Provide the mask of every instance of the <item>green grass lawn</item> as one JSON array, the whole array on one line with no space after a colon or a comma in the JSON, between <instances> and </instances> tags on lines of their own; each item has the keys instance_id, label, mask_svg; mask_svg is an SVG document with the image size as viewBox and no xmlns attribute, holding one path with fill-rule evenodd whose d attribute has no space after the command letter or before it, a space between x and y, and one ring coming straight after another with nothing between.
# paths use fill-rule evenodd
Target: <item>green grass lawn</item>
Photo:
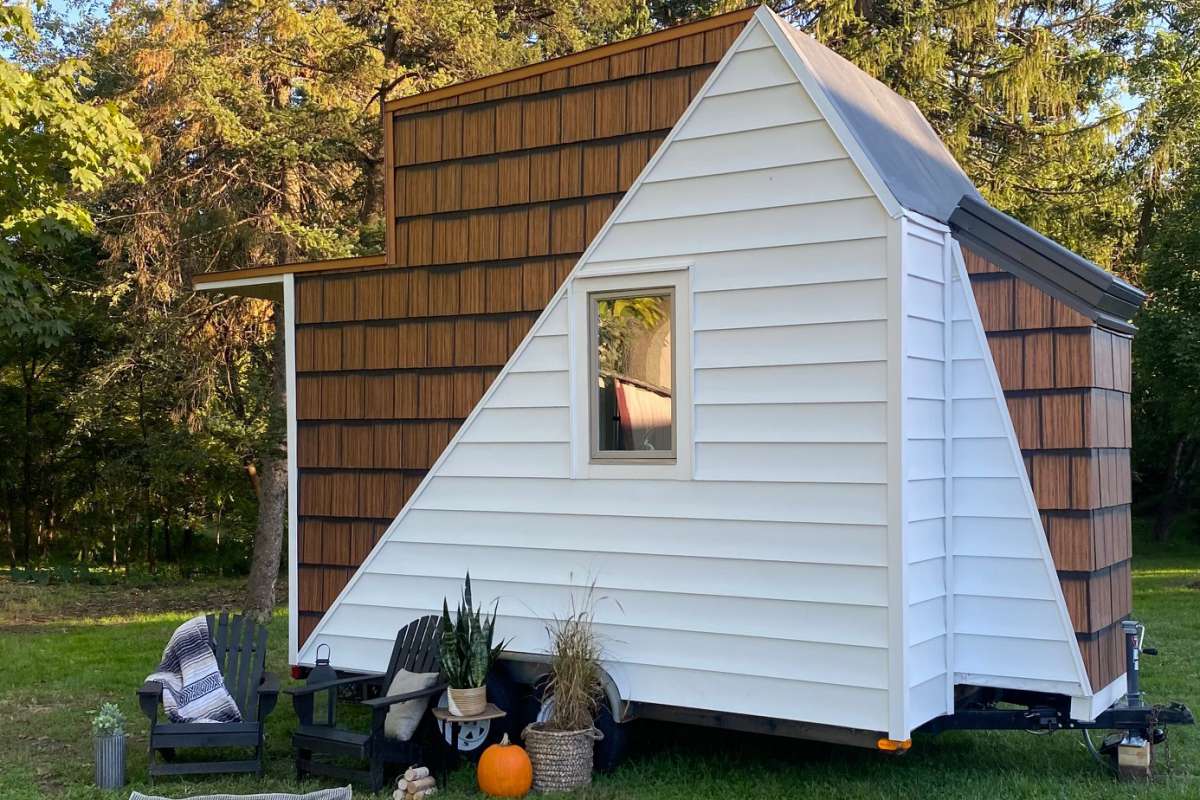
<instances>
[{"instance_id":1,"label":"green grass lawn","mask_svg":"<svg viewBox=\"0 0 1200 800\"><path fill-rule=\"evenodd\" d=\"M146 790L145 720L137 709L134 690L154 666L172 629L191 614L186 605L205 611L207 597L227 597L233 585L229 581L142 588L136 602L114 587L40 587L13 584L0 577L0 799L126 797L129 789ZM839 798L958 797L1075 798L1200 798L1200 730L1173 728L1155 780L1147 785L1120 784L1091 761L1077 734L956 733L917 738L909 755L895 759L867 751L678 726L634 724L630 759L613 774L599 777L588 798ZM1200 711L1200 548L1179 547L1134 559L1135 613L1149 625L1149 642L1160 647L1160 657L1144 659L1143 683L1152 701L1182 700ZM159 780L153 791L175 797L204 792L298 791L318 788L314 781L299 785L292 774L288 735L296 721L286 700L268 720L267 776ZM118 701L130 719L129 788L109 795L92 788L88 712L107 700ZM272 623L270 663L282 675L286 670L286 623L281 613ZM476 795L471 769L462 768L453 776L449 799Z\"/></svg>"}]
</instances>

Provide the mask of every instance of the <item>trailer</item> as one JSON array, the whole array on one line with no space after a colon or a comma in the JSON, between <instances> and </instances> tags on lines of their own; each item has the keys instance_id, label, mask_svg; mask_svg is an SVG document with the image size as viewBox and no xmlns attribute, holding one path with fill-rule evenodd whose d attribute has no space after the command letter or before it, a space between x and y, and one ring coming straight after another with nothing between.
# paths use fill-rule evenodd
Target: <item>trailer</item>
<instances>
[{"instance_id":1,"label":"trailer","mask_svg":"<svg viewBox=\"0 0 1200 800\"><path fill-rule=\"evenodd\" d=\"M511 641L504 679L529 685L543 670L547 623L592 591L605 653L609 725L643 716L903 750L915 731L954 727L1123 728L1152 741L1163 723L1190 721L1186 708L1150 708L1128 694L1130 601L1129 343L1142 292L987 204L915 106L761 6L397 101L385 113L387 251L380 256L198 275L195 286L282 299L288 334L290 660L302 669L325 644L341 671L380 671L398 628L456 596L468 571L477 596L497 603L499 633ZM464 741L475 748L490 735L485 726Z\"/></svg>"}]
</instances>

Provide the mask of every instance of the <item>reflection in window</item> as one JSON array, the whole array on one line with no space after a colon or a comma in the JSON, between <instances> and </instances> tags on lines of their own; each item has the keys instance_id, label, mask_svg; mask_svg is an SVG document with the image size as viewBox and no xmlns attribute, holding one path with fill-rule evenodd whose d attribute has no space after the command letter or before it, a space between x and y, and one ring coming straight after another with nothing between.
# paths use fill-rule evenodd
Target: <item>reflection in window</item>
<instances>
[{"instance_id":1,"label":"reflection in window","mask_svg":"<svg viewBox=\"0 0 1200 800\"><path fill-rule=\"evenodd\" d=\"M663 289L646 291L636 294L601 294L592 296L591 317L593 349L592 373L596 388L593 411L593 455L626 458L674 458L673 348L672 335L672 291Z\"/></svg>"}]
</instances>

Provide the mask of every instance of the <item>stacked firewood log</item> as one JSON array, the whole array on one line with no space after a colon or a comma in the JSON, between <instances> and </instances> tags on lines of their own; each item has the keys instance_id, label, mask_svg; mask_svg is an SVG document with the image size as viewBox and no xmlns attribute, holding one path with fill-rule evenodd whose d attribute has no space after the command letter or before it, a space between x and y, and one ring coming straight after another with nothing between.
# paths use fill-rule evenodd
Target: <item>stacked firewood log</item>
<instances>
[{"instance_id":1,"label":"stacked firewood log","mask_svg":"<svg viewBox=\"0 0 1200 800\"><path fill-rule=\"evenodd\" d=\"M393 800L422 800L436 794L437 790L435 778L430 774L430 770L426 767L415 766L407 769L397 781L396 788L393 794Z\"/></svg>"}]
</instances>

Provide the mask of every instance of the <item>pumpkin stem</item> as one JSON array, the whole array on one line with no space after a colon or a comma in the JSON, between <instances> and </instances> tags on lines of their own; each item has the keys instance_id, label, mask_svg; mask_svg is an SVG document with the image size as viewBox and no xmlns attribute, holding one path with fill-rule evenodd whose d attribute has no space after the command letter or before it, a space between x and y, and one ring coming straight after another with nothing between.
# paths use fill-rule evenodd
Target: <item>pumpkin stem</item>
<instances>
[{"instance_id":1,"label":"pumpkin stem","mask_svg":"<svg viewBox=\"0 0 1200 800\"><path fill-rule=\"evenodd\" d=\"M510 745L509 737L507 733L504 733L500 745L505 747Z\"/></svg>"}]
</instances>

